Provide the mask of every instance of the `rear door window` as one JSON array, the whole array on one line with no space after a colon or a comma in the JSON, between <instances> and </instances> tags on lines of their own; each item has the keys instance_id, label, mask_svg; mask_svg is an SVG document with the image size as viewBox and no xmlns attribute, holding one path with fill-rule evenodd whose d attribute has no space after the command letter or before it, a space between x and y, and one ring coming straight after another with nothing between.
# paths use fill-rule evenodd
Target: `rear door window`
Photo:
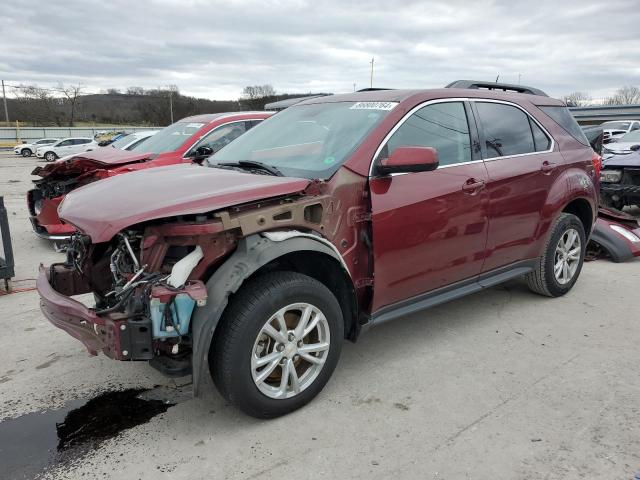
<instances>
[{"instance_id":1,"label":"rear door window","mask_svg":"<svg viewBox=\"0 0 640 480\"><path fill-rule=\"evenodd\" d=\"M471 143L468 122L463 102L442 102L428 105L416 111L402 124L390 138L380 154L379 158L388 158L396 148L403 146L419 146L432 147L437 150L440 166L463 163L471 161Z\"/></svg>"},{"instance_id":2,"label":"rear door window","mask_svg":"<svg viewBox=\"0 0 640 480\"><path fill-rule=\"evenodd\" d=\"M537 151L531 124L528 115L523 111L515 106L497 103L481 102L475 102L484 136L487 158L492 158L533 153ZM545 144L541 138L541 144Z\"/></svg>"}]
</instances>

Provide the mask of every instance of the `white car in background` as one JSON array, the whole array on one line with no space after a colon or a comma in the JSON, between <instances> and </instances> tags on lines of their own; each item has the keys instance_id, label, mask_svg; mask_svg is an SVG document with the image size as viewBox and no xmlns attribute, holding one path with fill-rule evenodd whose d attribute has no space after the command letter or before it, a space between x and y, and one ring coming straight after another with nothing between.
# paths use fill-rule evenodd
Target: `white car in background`
<instances>
[{"instance_id":1,"label":"white car in background","mask_svg":"<svg viewBox=\"0 0 640 480\"><path fill-rule=\"evenodd\" d=\"M91 150L98 148L98 144L94 139L86 137L72 137L63 139L51 145L40 147L36 150L36 156L39 158L44 158L46 161L51 162L61 157L64 157L69 155Z\"/></svg>"},{"instance_id":2,"label":"white car in background","mask_svg":"<svg viewBox=\"0 0 640 480\"><path fill-rule=\"evenodd\" d=\"M603 139L603 143L608 143L630 132L635 131L640 129L640 120L626 120L624 121L611 121L605 122L600 125L603 129L604 134Z\"/></svg>"},{"instance_id":3,"label":"white car in background","mask_svg":"<svg viewBox=\"0 0 640 480\"><path fill-rule=\"evenodd\" d=\"M42 139L36 140L29 143L23 143L18 145L14 147L14 153L17 155L21 155L24 157L29 157L35 154L37 149L44 146L53 144L59 141L59 138L44 138Z\"/></svg>"},{"instance_id":4,"label":"white car in background","mask_svg":"<svg viewBox=\"0 0 640 480\"><path fill-rule=\"evenodd\" d=\"M111 147L123 150L130 150L139 145L158 132L158 130L154 130L150 131L141 131L128 134L120 138L114 142L103 148Z\"/></svg>"}]
</instances>

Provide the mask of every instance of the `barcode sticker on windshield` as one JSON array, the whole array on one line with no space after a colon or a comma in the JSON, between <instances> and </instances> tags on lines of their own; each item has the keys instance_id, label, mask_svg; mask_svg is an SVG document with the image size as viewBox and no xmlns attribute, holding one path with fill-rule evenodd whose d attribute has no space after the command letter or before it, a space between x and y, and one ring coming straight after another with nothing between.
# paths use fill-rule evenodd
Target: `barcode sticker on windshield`
<instances>
[{"instance_id":1,"label":"barcode sticker on windshield","mask_svg":"<svg viewBox=\"0 0 640 480\"><path fill-rule=\"evenodd\" d=\"M379 110L392 110L399 102L358 102L349 108L352 109Z\"/></svg>"}]
</instances>

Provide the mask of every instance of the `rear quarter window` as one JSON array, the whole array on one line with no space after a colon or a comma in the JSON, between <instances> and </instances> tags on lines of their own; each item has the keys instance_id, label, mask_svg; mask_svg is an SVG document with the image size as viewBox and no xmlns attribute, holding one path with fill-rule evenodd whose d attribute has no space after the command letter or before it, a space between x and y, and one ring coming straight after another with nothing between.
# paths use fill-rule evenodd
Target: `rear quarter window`
<instances>
[{"instance_id":1,"label":"rear quarter window","mask_svg":"<svg viewBox=\"0 0 640 480\"><path fill-rule=\"evenodd\" d=\"M563 106L539 106L538 108L550 117L574 138L585 146L589 146L589 142L576 121L567 108Z\"/></svg>"}]
</instances>

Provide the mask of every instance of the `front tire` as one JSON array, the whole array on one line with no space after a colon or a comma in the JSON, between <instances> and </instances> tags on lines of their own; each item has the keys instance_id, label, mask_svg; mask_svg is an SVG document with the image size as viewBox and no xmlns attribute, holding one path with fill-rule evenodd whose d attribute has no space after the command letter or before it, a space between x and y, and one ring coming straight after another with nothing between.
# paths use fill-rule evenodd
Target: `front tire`
<instances>
[{"instance_id":1,"label":"front tire","mask_svg":"<svg viewBox=\"0 0 640 480\"><path fill-rule=\"evenodd\" d=\"M553 226L543 254L538 259L534 270L525 276L530 289L539 294L551 297L558 297L564 295L573 287L579 276L584 260L587 242L583 224L575 215L567 213L561 213Z\"/></svg>"},{"instance_id":2,"label":"front tire","mask_svg":"<svg viewBox=\"0 0 640 480\"><path fill-rule=\"evenodd\" d=\"M52 162L54 161L59 157L53 152L48 152L44 155L44 159L48 162Z\"/></svg>"},{"instance_id":3,"label":"front tire","mask_svg":"<svg viewBox=\"0 0 640 480\"><path fill-rule=\"evenodd\" d=\"M30 157L32 154L31 150L27 149L29 148L25 148L21 150L21 155L24 157Z\"/></svg>"},{"instance_id":4,"label":"front tire","mask_svg":"<svg viewBox=\"0 0 640 480\"><path fill-rule=\"evenodd\" d=\"M221 319L209 352L209 366L215 385L224 397L249 415L259 418L273 418L292 412L312 400L324 387L336 366L340 355L344 326L341 308L336 298L327 287L315 279L298 273L278 271L261 275L248 281L231 300Z\"/></svg>"}]
</instances>

